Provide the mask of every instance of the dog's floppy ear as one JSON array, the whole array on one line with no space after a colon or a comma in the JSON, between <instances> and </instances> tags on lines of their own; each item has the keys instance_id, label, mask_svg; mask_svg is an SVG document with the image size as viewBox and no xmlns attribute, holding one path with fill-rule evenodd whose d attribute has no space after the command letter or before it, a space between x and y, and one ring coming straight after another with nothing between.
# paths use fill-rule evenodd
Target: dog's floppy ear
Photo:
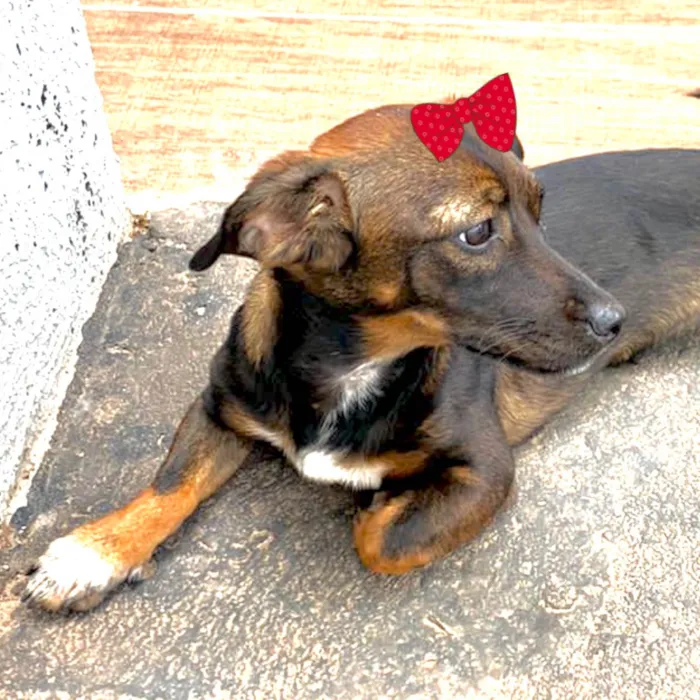
<instances>
[{"instance_id":1,"label":"dog's floppy ear","mask_svg":"<svg viewBox=\"0 0 700 700\"><path fill-rule=\"evenodd\" d=\"M301 153L291 152L267 162L253 178L242 195L226 210L217 234L195 253L190 262L190 269L200 271L212 265L221 254L235 254L254 258L264 265L272 267L282 267L301 264L318 271L338 271L349 258L353 250L352 221L344 184L328 163Z\"/></svg>"},{"instance_id":2,"label":"dog's floppy ear","mask_svg":"<svg viewBox=\"0 0 700 700\"><path fill-rule=\"evenodd\" d=\"M512 151L521 162L524 161L524 148L521 142L516 133L514 137L513 143L510 150Z\"/></svg>"}]
</instances>

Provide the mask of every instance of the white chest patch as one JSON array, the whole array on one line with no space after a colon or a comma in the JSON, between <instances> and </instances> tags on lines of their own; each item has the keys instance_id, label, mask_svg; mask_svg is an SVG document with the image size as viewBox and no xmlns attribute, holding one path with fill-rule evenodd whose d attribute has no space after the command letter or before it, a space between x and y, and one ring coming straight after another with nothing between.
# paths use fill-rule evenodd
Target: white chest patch
<instances>
[{"instance_id":1,"label":"white chest patch","mask_svg":"<svg viewBox=\"0 0 700 700\"><path fill-rule=\"evenodd\" d=\"M340 465L337 456L331 453L320 450L316 450L307 453L296 463L297 468L302 475L311 480L326 483L340 484L357 490L368 489L377 489L381 484L383 476L387 471L385 465L348 467Z\"/></svg>"},{"instance_id":2,"label":"white chest patch","mask_svg":"<svg viewBox=\"0 0 700 700\"><path fill-rule=\"evenodd\" d=\"M356 489L369 489L378 488L387 469L384 465L364 466L351 466L342 465L342 455L336 454L327 446L327 442L337 421L355 409L362 409L372 398L381 395L381 381L384 365L379 362L367 362L340 376L335 383L335 406L325 415L316 445L304 451L294 462L300 473L307 478L319 482L339 484Z\"/></svg>"},{"instance_id":3,"label":"white chest patch","mask_svg":"<svg viewBox=\"0 0 700 700\"><path fill-rule=\"evenodd\" d=\"M362 408L367 402L381 393L380 382L382 375L383 363L377 362L368 362L360 365L346 374L341 375L337 381L337 387L339 391L338 407L331 414L349 413L355 407Z\"/></svg>"},{"instance_id":4,"label":"white chest patch","mask_svg":"<svg viewBox=\"0 0 700 700\"><path fill-rule=\"evenodd\" d=\"M334 451L328 441L338 420L356 409L362 409L372 398L382 395L381 381L385 364L380 362L367 362L338 377L331 387L334 401L333 407L327 412L321 424L318 438L315 444L304 448L302 452L290 452L289 445L273 431L258 425L256 437L270 443L282 450L288 459L303 476L311 480L331 484L338 484L355 489L375 489L380 487L384 475L389 471L390 465L381 464L349 466L343 463L343 454Z\"/></svg>"}]
</instances>

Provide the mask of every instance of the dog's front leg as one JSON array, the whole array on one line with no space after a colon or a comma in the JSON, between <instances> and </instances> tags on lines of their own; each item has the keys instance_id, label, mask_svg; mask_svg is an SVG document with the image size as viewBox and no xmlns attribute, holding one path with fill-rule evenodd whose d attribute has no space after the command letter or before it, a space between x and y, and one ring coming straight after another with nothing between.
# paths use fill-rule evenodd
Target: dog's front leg
<instances>
[{"instance_id":1,"label":"dog's front leg","mask_svg":"<svg viewBox=\"0 0 700 700\"><path fill-rule=\"evenodd\" d=\"M108 592L125 580L137 580L148 575L154 550L192 514L200 502L207 498L233 474L250 451L250 443L232 432L221 429L205 414L202 400L198 399L191 407L179 426L169 453L151 485L124 507L99 519L76 528L71 533L52 542L30 575L23 598L49 610L87 610L99 604Z\"/></svg>"},{"instance_id":2,"label":"dog's front leg","mask_svg":"<svg viewBox=\"0 0 700 700\"><path fill-rule=\"evenodd\" d=\"M512 483L514 472L513 457L499 426L492 424L489 432L471 433L479 436L477 449L471 449L461 465L452 456L442 467L438 459L429 468L436 476L419 487L400 491L379 492L369 508L360 512L354 524L354 541L361 561L370 569L378 573L398 575L427 565L477 536L484 527L489 524L506 500Z\"/></svg>"}]
</instances>

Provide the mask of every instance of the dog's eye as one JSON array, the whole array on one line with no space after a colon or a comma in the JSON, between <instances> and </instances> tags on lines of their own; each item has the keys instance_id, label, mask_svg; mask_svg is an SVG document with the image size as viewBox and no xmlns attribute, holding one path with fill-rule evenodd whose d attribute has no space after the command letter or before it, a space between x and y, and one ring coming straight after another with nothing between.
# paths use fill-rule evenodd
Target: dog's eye
<instances>
[{"instance_id":1,"label":"dog's eye","mask_svg":"<svg viewBox=\"0 0 700 700\"><path fill-rule=\"evenodd\" d=\"M487 243L494 233L493 219L489 219L459 233L458 236L460 243L469 247L476 248L480 247Z\"/></svg>"}]
</instances>

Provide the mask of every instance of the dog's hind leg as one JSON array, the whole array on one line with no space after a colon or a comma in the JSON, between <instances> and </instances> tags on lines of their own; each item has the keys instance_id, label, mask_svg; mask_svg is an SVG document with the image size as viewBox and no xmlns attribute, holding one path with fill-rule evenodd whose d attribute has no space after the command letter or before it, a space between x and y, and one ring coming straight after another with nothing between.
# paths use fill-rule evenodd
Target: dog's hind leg
<instances>
[{"instance_id":1,"label":"dog's hind leg","mask_svg":"<svg viewBox=\"0 0 700 700\"><path fill-rule=\"evenodd\" d=\"M251 443L216 425L206 414L202 399L198 399L190 408L178 429L169 453L151 485L125 506L99 519L80 526L67 535L52 542L30 575L23 597L27 601L53 611L64 610L87 610L99 604L108 592L127 579L134 580L146 577L154 550L169 536L176 531L188 516L236 471L250 451Z\"/></svg>"},{"instance_id":2,"label":"dog's hind leg","mask_svg":"<svg viewBox=\"0 0 700 700\"><path fill-rule=\"evenodd\" d=\"M615 290L618 298L627 308L633 311L617 342L617 350L611 360L610 364L616 365L629 360L645 349L658 344L669 338L679 336L700 329L700 253L696 253L697 264L685 264L667 265L665 274L657 273L661 281L657 280L657 288L646 296L647 301L643 308L634 308L640 306L632 289Z\"/></svg>"}]
</instances>

